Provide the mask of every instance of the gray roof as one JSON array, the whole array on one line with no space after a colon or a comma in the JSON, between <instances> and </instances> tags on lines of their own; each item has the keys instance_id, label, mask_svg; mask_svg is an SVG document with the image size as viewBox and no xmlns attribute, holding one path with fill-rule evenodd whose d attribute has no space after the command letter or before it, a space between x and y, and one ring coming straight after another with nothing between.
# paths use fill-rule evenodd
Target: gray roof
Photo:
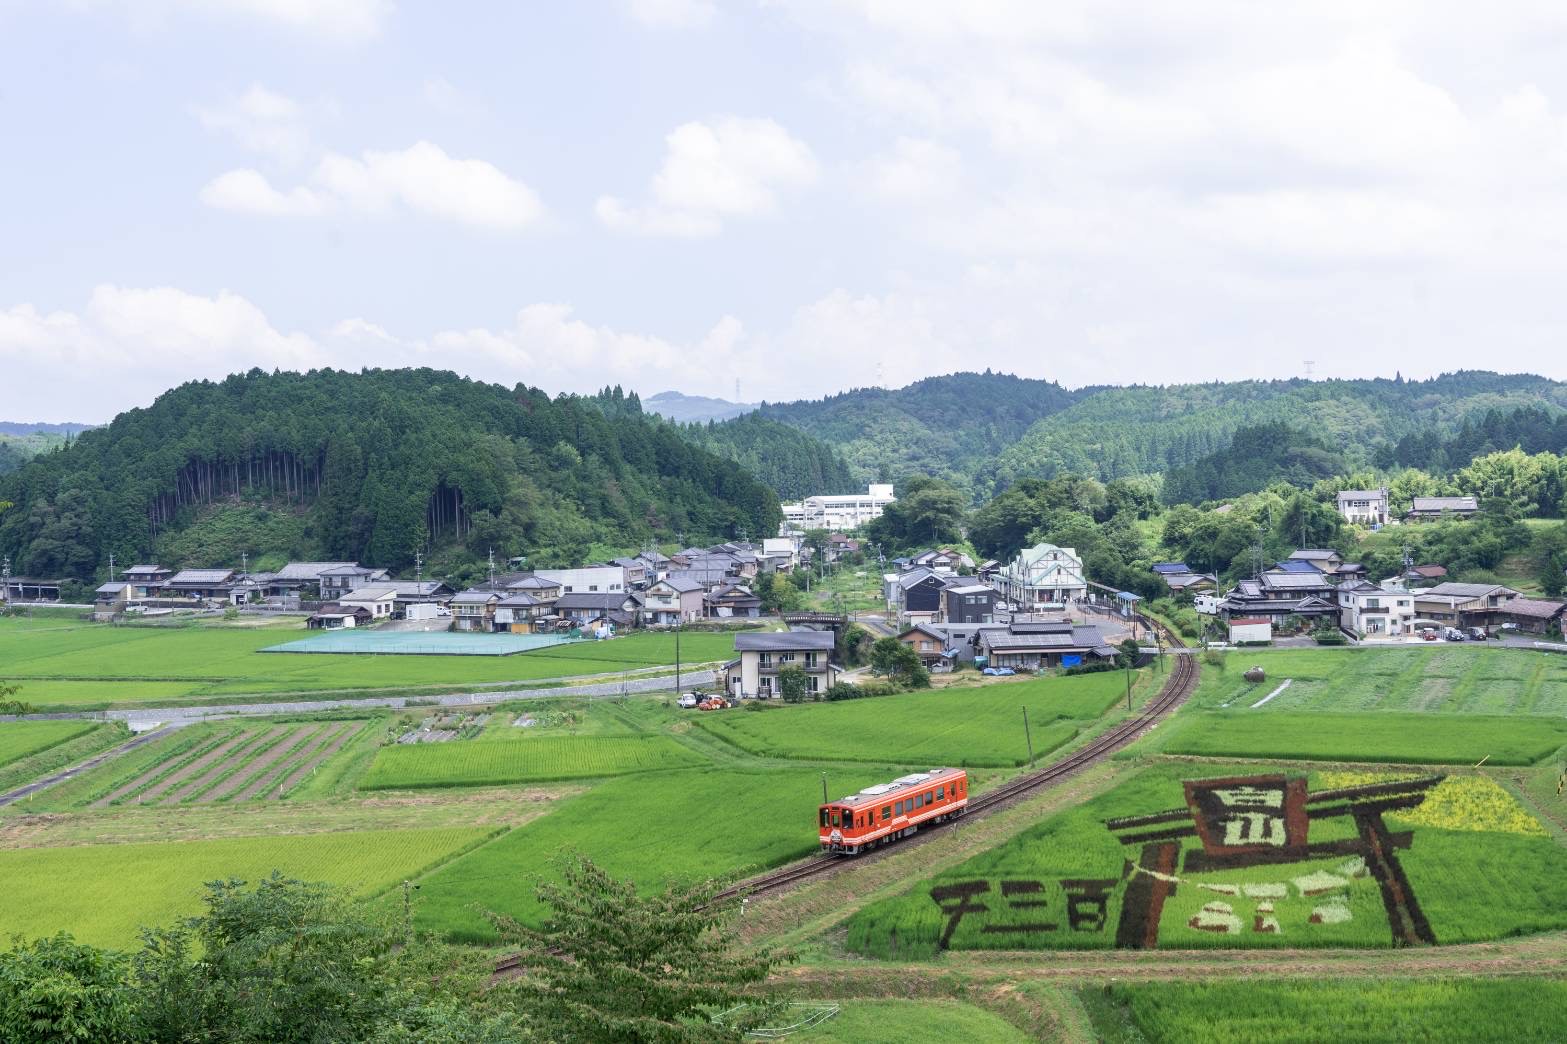
<instances>
[{"instance_id":1,"label":"gray roof","mask_svg":"<svg viewBox=\"0 0 1567 1044\"><path fill-rule=\"evenodd\" d=\"M376 582L376 586L390 588L400 597L421 596L432 596L445 586L443 581L437 580L388 580Z\"/></svg>"},{"instance_id":2,"label":"gray roof","mask_svg":"<svg viewBox=\"0 0 1567 1044\"><path fill-rule=\"evenodd\" d=\"M138 564L123 570L123 574L139 574L163 572L167 572L168 570L158 565Z\"/></svg>"},{"instance_id":3,"label":"gray roof","mask_svg":"<svg viewBox=\"0 0 1567 1044\"><path fill-rule=\"evenodd\" d=\"M949 593L961 595L985 593L994 593L994 590L988 586L980 584L967 583L950 586L946 589Z\"/></svg>"},{"instance_id":4,"label":"gray roof","mask_svg":"<svg viewBox=\"0 0 1567 1044\"><path fill-rule=\"evenodd\" d=\"M234 571L227 569L190 569L181 571L169 579L168 584L172 586L179 585L220 585L229 582L234 575Z\"/></svg>"},{"instance_id":5,"label":"gray roof","mask_svg":"<svg viewBox=\"0 0 1567 1044\"><path fill-rule=\"evenodd\" d=\"M1310 561L1317 560L1324 560L1335 557L1341 557L1338 552L1332 549L1319 549L1300 549L1293 552L1289 557L1293 559Z\"/></svg>"},{"instance_id":6,"label":"gray roof","mask_svg":"<svg viewBox=\"0 0 1567 1044\"><path fill-rule=\"evenodd\" d=\"M469 589L458 593L452 597L451 604L456 605L476 604L480 605L487 604L492 600L498 600L499 596L493 591L474 589Z\"/></svg>"},{"instance_id":7,"label":"gray roof","mask_svg":"<svg viewBox=\"0 0 1567 1044\"><path fill-rule=\"evenodd\" d=\"M1456 496L1452 497L1412 497L1412 511L1419 512L1454 510L1478 510L1477 498L1473 496Z\"/></svg>"},{"instance_id":8,"label":"gray roof","mask_svg":"<svg viewBox=\"0 0 1567 1044\"><path fill-rule=\"evenodd\" d=\"M535 575L527 575L507 582L503 585L510 590L539 590L560 588L564 586L559 582Z\"/></svg>"},{"instance_id":9,"label":"gray roof","mask_svg":"<svg viewBox=\"0 0 1567 1044\"><path fill-rule=\"evenodd\" d=\"M353 563L338 565L320 571L319 576L357 575L361 574L368 575L383 571L372 567L360 566Z\"/></svg>"},{"instance_id":10,"label":"gray roof","mask_svg":"<svg viewBox=\"0 0 1567 1044\"><path fill-rule=\"evenodd\" d=\"M1341 501L1350 499L1359 500L1367 500L1385 498L1388 494L1387 489L1363 490L1342 490L1337 493L1337 498Z\"/></svg>"},{"instance_id":11,"label":"gray roof","mask_svg":"<svg viewBox=\"0 0 1567 1044\"><path fill-rule=\"evenodd\" d=\"M933 577L940 580L941 576L929 568L921 566L902 572L897 578L897 584L906 589L916 586Z\"/></svg>"},{"instance_id":12,"label":"gray roof","mask_svg":"<svg viewBox=\"0 0 1567 1044\"><path fill-rule=\"evenodd\" d=\"M1549 619L1561 613L1567 605L1559 601L1515 597L1501 604L1500 608L1502 612L1514 615L1540 619Z\"/></svg>"},{"instance_id":13,"label":"gray roof","mask_svg":"<svg viewBox=\"0 0 1567 1044\"><path fill-rule=\"evenodd\" d=\"M530 608L544 603L530 595L523 592L514 592L503 598L497 603L498 607L515 608Z\"/></svg>"},{"instance_id":14,"label":"gray roof","mask_svg":"<svg viewBox=\"0 0 1567 1044\"><path fill-rule=\"evenodd\" d=\"M791 631L787 632L745 632L735 635L735 648L736 652L751 651L832 651L835 647L835 636L829 631Z\"/></svg>"},{"instance_id":15,"label":"gray roof","mask_svg":"<svg viewBox=\"0 0 1567 1044\"><path fill-rule=\"evenodd\" d=\"M574 592L563 594L555 603L555 609L560 610L590 610L605 611L622 610L631 597L627 592Z\"/></svg>"},{"instance_id":16,"label":"gray roof","mask_svg":"<svg viewBox=\"0 0 1567 1044\"><path fill-rule=\"evenodd\" d=\"M680 593L687 593L706 589L705 585L692 577L687 575L672 574L660 583Z\"/></svg>"},{"instance_id":17,"label":"gray roof","mask_svg":"<svg viewBox=\"0 0 1567 1044\"><path fill-rule=\"evenodd\" d=\"M317 581L326 570L357 566L356 562L290 562L277 572L275 579L279 581Z\"/></svg>"},{"instance_id":18,"label":"gray roof","mask_svg":"<svg viewBox=\"0 0 1567 1044\"><path fill-rule=\"evenodd\" d=\"M1261 575L1261 582L1265 590L1317 590L1333 586L1319 573L1278 573L1268 572Z\"/></svg>"},{"instance_id":19,"label":"gray roof","mask_svg":"<svg viewBox=\"0 0 1567 1044\"><path fill-rule=\"evenodd\" d=\"M101 585L95 589L96 593L103 594L117 594L124 590L129 585L125 582L121 581L113 581Z\"/></svg>"},{"instance_id":20,"label":"gray roof","mask_svg":"<svg viewBox=\"0 0 1567 1044\"><path fill-rule=\"evenodd\" d=\"M1460 598L1473 598L1484 597L1494 593L1516 594L1503 585L1444 582L1431 588L1418 592L1420 596L1448 596Z\"/></svg>"}]
</instances>

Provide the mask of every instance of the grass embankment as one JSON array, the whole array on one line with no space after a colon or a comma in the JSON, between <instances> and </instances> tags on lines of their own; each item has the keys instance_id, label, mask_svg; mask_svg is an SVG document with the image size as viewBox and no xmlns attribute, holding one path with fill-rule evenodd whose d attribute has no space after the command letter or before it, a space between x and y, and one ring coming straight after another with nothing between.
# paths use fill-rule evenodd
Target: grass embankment
<instances>
[{"instance_id":1,"label":"grass embankment","mask_svg":"<svg viewBox=\"0 0 1567 1044\"><path fill-rule=\"evenodd\" d=\"M1249 977L1242 981L1113 985L1079 992L1100 1038L1113 1044L1250 1044L1317 1044L1328 1039L1338 1044L1382 1044L1389 1041L1462 1041L1468 1044L1518 1044L1561 1041L1567 1033L1567 982L1559 979L1482 979L1302 981L1267 981Z\"/></svg>"},{"instance_id":2,"label":"grass embankment","mask_svg":"<svg viewBox=\"0 0 1567 1044\"><path fill-rule=\"evenodd\" d=\"M284 641L288 632L275 627L251 628L198 625L183 627L123 626L60 622L44 627L27 620L0 619L0 680L18 683L24 700L45 709L221 699L238 696L413 690L460 691L464 686L517 683L659 667L674 664L674 635L667 633L639 633L607 641L560 646L508 656L268 654L258 650ZM691 632L682 637L682 659L688 664L725 659L732 655L733 635Z\"/></svg>"},{"instance_id":3,"label":"grass embankment","mask_svg":"<svg viewBox=\"0 0 1567 1044\"><path fill-rule=\"evenodd\" d=\"M49 773L71 766L129 738L129 731L124 725L78 721L0 722L0 792L5 792L33 781Z\"/></svg>"}]
</instances>

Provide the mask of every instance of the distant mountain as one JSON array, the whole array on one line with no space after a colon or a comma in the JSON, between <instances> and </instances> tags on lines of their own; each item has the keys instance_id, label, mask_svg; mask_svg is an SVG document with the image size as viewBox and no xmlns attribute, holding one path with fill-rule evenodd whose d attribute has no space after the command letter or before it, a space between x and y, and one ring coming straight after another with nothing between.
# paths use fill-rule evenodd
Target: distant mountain
<instances>
[{"instance_id":1,"label":"distant mountain","mask_svg":"<svg viewBox=\"0 0 1567 1044\"><path fill-rule=\"evenodd\" d=\"M761 405L759 416L798 428L842 451L855 482L894 481L917 473L947 478L980 500L992 493L995 458L1040 421L1072 405L1080 396L1054 382L988 372L960 373L928 378L899 389L860 388L819 400Z\"/></svg>"},{"instance_id":2,"label":"distant mountain","mask_svg":"<svg viewBox=\"0 0 1567 1044\"><path fill-rule=\"evenodd\" d=\"M756 404L735 403L724 399L689 395L674 391L664 391L641 401L644 411L657 414L677 423L704 423L710 421L724 421L756 410Z\"/></svg>"},{"instance_id":3,"label":"distant mountain","mask_svg":"<svg viewBox=\"0 0 1567 1044\"><path fill-rule=\"evenodd\" d=\"M50 434L62 436L73 436L98 425L69 422L61 423L34 422L30 423L22 422L0 421L0 435L13 435Z\"/></svg>"}]
</instances>

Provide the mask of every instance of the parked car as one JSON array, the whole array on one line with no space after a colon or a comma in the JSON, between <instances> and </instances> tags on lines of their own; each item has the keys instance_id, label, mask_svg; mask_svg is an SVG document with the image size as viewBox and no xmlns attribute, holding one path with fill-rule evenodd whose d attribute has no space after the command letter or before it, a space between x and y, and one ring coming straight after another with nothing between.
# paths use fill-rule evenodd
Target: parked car
<instances>
[{"instance_id":1,"label":"parked car","mask_svg":"<svg viewBox=\"0 0 1567 1044\"><path fill-rule=\"evenodd\" d=\"M1016 674L1015 669L1008 667L987 667L983 669L982 674L992 676L1011 676Z\"/></svg>"},{"instance_id":2,"label":"parked car","mask_svg":"<svg viewBox=\"0 0 1567 1044\"><path fill-rule=\"evenodd\" d=\"M678 698L677 704L680 708L687 709L695 709L700 701L694 693L687 693Z\"/></svg>"},{"instance_id":3,"label":"parked car","mask_svg":"<svg viewBox=\"0 0 1567 1044\"><path fill-rule=\"evenodd\" d=\"M711 696L697 703L697 709L705 711L727 709L732 705L721 696Z\"/></svg>"},{"instance_id":4,"label":"parked car","mask_svg":"<svg viewBox=\"0 0 1567 1044\"><path fill-rule=\"evenodd\" d=\"M1485 641L1489 639L1489 636L1484 628L1480 627L1471 627L1467 629L1467 633L1470 640L1479 641Z\"/></svg>"},{"instance_id":5,"label":"parked car","mask_svg":"<svg viewBox=\"0 0 1567 1044\"><path fill-rule=\"evenodd\" d=\"M1448 627L1443 630L1442 637L1448 641L1456 641L1460 642L1465 640L1465 633L1457 628Z\"/></svg>"},{"instance_id":6,"label":"parked car","mask_svg":"<svg viewBox=\"0 0 1567 1044\"><path fill-rule=\"evenodd\" d=\"M1430 628L1421 631L1420 636L1425 641L1433 641L1437 640L1438 636L1437 632L1433 629L1428 629Z\"/></svg>"}]
</instances>

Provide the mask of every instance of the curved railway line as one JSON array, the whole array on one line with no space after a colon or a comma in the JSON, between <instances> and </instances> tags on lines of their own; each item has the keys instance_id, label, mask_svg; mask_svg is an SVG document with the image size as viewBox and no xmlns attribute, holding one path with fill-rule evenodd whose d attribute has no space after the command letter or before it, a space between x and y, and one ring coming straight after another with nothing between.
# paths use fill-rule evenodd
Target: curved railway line
<instances>
[{"instance_id":1,"label":"curved railway line","mask_svg":"<svg viewBox=\"0 0 1567 1044\"><path fill-rule=\"evenodd\" d=\"M1155 698L1135 716L1110 729L1062 759L1040 769L1020 775L972 799L964 815L952 823L995 812L1040 789L1052 786L1091 766L1129 745L1181 704L1195 691L1200 671L1193 655L1173 655L1171 672ZM781 890L818 877L828 875L920 841L918 837L880 851L850 858L823 855L807 858L735 884L715 895L716 900L755 896ZM1162 625L1141 616L1139 622L1162 633L1167 647L1174 649L1186 648L1178 636ZM520 969L520 958L511 956L497 960L496 975L506 975Z\"/></svg>"}]
</instances>

